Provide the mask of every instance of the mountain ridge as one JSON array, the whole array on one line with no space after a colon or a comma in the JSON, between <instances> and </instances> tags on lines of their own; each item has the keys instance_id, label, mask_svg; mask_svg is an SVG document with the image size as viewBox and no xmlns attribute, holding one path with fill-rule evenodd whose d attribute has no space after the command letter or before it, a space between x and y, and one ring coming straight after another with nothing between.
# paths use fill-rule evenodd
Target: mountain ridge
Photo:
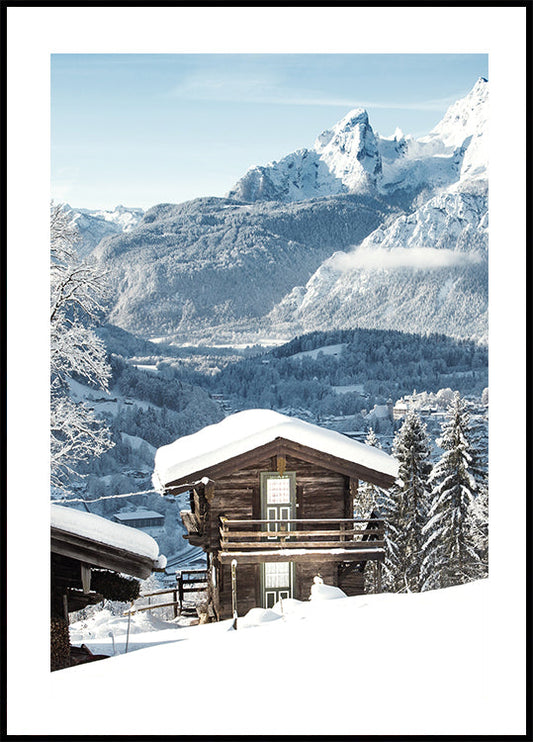
<instances>
[{"instance_id":1,"label":"mountain ridge","mask_svg":"<svg viewBox=\"0 0 533 742\"><path fill-rule=\"evenodd\" d=\"M438 332L484 340L487 333L487 257L488 235L486 137L488 82L481 77L466 96L450 106L441 121L427 136L415 139L398 130L389 139L374 132L365 109L354 109L318 136L313 149L299 149L276 162L257 166L246 172L226 197L207 197L179 204L159 204L146 211L130 231L105 235L91 254L108 271L116 299L110 311L110 322L146 337L214 339L222 332L238 339L271 333L285 337L318 329L355 326Z\"/></svg>"}]
</instances>

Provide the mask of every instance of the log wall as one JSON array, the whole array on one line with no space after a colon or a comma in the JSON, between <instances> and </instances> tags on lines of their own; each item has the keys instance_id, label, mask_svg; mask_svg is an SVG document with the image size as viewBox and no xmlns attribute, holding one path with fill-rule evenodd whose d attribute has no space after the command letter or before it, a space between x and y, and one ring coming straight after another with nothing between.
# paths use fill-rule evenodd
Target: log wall
<instances>
[{"instance_id":1,"label":"log wall","mask_svg":"<svg viewBox=\"0 0 533 742\"><path fill-rule=\"evenodd\" d=\"M224 515L230 519L261 519L260 473L276 471L275 463L269 457L231 474L217 479L213 487L203 499L202 508L205 513L205 549L212 553L217 571L217 586L209 588L214 609L219 619L231 618L231 576L230 565L217 565L216 554L219 547L219 516ZM352 517L353 483L350 489L350 479L344 475L298 459L292 456L286 456L286 472L296 472L296 518L337 518ZM320 574L326 584L338 585L338 565L334 562L321 562L318 558L316 562L295 565L294 598L301 600L308 600L314 576ZM261 606L262 602L259 564L237 564L237 579L238 614L242 616L253 607ZM319 524L305 526L310 530L322 528Z\"/></svg>"},{"instance_id":2,"label":"log wall","mask_svg":"<svg viewBox=\"0 0 533 742\"><path fill-rule=\"evenodd\" d=\"M351 497L349 479L345 476L288 456L285 471L296 472L296 518L337 518L352 517L351 508ZM230 519L261 519L260 492L260 473L274 471L271 459L266 459L252 466L235 472L216 481L211 502L207 505L206 532L208 536L208 548L212 550L219 547L219 516L223 514Z\"/></svg>"}]
</instances>

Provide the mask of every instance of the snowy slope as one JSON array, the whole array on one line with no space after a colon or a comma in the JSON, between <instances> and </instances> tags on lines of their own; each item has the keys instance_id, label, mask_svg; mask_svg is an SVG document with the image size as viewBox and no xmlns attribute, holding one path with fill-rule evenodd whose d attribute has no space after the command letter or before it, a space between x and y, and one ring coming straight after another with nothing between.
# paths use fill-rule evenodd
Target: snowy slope
<instances>
[{"instance_id":1,"label":"snowy slope","mask_svg":"<svg viewBox=\"0 0 533 742\"><path fill-rule=\"evenodd\" d=\"M150 209L136 229L103 240L92 254L108 273L116 299L111 310L110 321L121 327L146 336L171 336L181 333L190 338L206 329L250 320L254 322L269 312L294 285L303 284L331 253L360 241L381 223L391 210L383 200L350 195L287 204L262 202L246 204L227 199L203 198L177 205L161 204Z\"/></svg>"},{"instance_id":2,"label":"snowy slope","mask_svg":"<svg viewBox=\"0 0 533 742\"><path fill-rule=\"evenodd\" d=\"M309 602L285 601L284 613L255 609L238 621L238 631L231 630L231 621L178 630L162 631L161 640L172 642L57 672L50 679L51 693L62 700L62 714L52 714L44 726L41 718L39 731L72 732L83 724L84 733L157 734L423 734L492 734L521 727L523 720L514 715L507 719L490 686L498 645L489 643L489 580L443 590L416 594L385 594ZM273 688L286 690L290 702L276 703L276 713L265 713L265 699L272 697ZM143 708L148 694L157 699L158 713L124 714L124 709ZM79 710L88 696L98 712L85 715L81 721ZM206 689L205 678L224 678ZM30 716L24 725L29 731L37 726ZM182 704L188 713L175 714Z\"/></svg>"},{"instance_id":3,"label":"snowy slope","mask_svg":"<svg viewBox=\"0 0 533 742\"><path fill-rule=\"evenodd\" d=\"M488 81L484 78L479 78L475 85L467 96L450 106L442 120L434 128L429 135L420 139L420 143L434 146L437 150L450 149L463 153L460 174L461 179L487 177L488 152L487 147L488 115Z\"/></svg>"},{"instance_id":4,"label":"snowy slope","mask_svg":"<svg viewBox=\"0 0 533 742\"><path fill-rule=\"evenodd\" d=\"M381 171L381 160L375 135L370 125L367 112L362 109L354 109L330 129L319 135L312 150L298 150L275 162L251 168L229 193L228 197L249 201L267 200L296 201L317 197L336 195L343 193L368 193L373 191Z\"/></svg>"},{"instance_id":5,"label":"snowy slope","mask_svg":"<svg viewBox=\"0 0 533 742\"><path fill-rule=\"evenodd\" d=\"M270 314L270 322L281 332L284 327L292 326L300 333L319 329L360 327L442 333L486 341L488 329L488 190L480 159L473 169L473 158L463 177L451 186L438 191L410 213L400 215L387 225L380 226L351 251L336 253L325 261L304 286L294 288Z\"/></svg>"}]
</instances>

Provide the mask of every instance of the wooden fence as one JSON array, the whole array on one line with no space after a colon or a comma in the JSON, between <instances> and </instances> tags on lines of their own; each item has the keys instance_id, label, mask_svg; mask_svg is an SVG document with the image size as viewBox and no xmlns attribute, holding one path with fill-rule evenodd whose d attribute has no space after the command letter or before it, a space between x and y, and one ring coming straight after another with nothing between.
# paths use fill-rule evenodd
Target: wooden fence
<instances>
[{"instance_id":1,"label":"wooden fence","mask_svg":"<svg viewBox=\"0 0 533 742\"><path fill-rule=\"evenodd\" d=\"M141 594L140 598L148 598L148 605L134 608L133 607L123 615L133 614L145 611L150 611L157 608L169 607L173 607L175 618L182 614L184 607L185 596L190 593L203 592L207 591L207 570L195 569L178 571L176 577L177 583L175 587ZM165 602L150 602L152 597L173 594L173 600Z\"/></svg>"}]
</instances>

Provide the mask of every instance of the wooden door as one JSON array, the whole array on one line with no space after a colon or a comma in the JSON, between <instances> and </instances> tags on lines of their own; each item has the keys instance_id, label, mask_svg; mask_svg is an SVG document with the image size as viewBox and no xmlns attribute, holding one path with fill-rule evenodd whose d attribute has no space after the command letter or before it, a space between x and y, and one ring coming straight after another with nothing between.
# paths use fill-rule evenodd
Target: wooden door
<instances>
[{"instance_id":1,"label":"wooden door","mask_svg":"<svg viewBox=\"0 0 533 742\"><path fill-rule=\"evenodd\" d=\"M288 472L282 477L276 471L261 474L261 501L262 519L272 522L266 524L266 530L270 535L265 538L270 541L290 538L289 532L295 528L289 521L295 517L295 472ZM262 563L261 573L262 593L262 606L269 609L281 598L289 598L293 596L293 576L294 572L292 562L275 562Z\"/></svg>"},{"instance_id":2,"label":"wooden door","mask_svg":"<svg viewBox=\"0 0 533 742\"><path fill-rule=\"evenodd\" d=\"M294 565L290 562L268 562L262 564L263 604L263 608L271 608L281 599L291 598L293 595L293 569Z\"/></svg>"}]
</instances>

